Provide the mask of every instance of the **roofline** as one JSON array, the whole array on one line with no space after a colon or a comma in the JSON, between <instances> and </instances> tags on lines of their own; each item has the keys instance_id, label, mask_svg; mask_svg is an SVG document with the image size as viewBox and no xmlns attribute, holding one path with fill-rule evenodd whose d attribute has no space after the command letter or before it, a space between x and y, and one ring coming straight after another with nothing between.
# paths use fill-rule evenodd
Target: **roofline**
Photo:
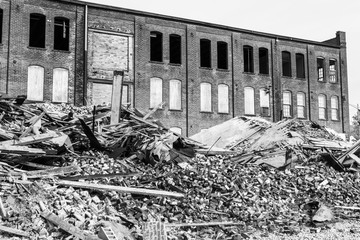
<instances>
[{"instance_id":1,"label":"roofline","mask_svg":"<svg viewBox=\"0 0 360 240\"><path fill-rule=\"evenodd\" d=\"M328 47L333 48L340 48L340 46L338 45L327 44L327 43L309 40L280 35L267 33L256 31L239 28L227 26L219 24L204 22L205 21L193 20L183 18L148 12L130 9L113 6L106 5L77 0L51 0L54 1L58 1L65 2L77 5L81 5L108 10L112 10L127 13L133 14L139 16L156 18L164 20L168 20L206 27L208 27L235 32L245 33L263 37L271 38L279 40L290 41L301 43L309 44Z\"/></svg>"}]
</instances>

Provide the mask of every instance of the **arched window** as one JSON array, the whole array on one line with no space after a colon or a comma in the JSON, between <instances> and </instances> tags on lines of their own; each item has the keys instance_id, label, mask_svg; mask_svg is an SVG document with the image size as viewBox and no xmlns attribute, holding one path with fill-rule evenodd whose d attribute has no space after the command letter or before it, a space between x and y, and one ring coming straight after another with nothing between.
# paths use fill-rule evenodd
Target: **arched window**
<instances>
[{"instance_id":1,"label":"arched window","mask_svg":"<svg viewBox=\"0 0 360 240\"><path fill-rule=\"evenodd\" d=\"M69 51L69 19L62 17L55 17L54 20L54 49L59 50Z\"/></svg>"},{"instance_id":2,"label":"arched window","mask_svg":"<svg viewBox=\"0 0 360 240\"><path fill-rule=\"evenodd\" d=\"M282 70L283 76L290 77L292 76L291 61L291 56L290 52L286 51L283 51L282 54Z\"/></svg>"},{"instance_id":3,"label":"arched window","mask_svg":"<svg viewBox=\"0 0 360 240\"><path fill-rule=\"evenodd\" d=\"M264 117L270 116L270 96L269 91L264 88L263 88L259 90L260 100L260 115Z\"/></svg>"},{"instance_id":4,"label":"arched window","mask_svg":"<svg viewBox=\"0 0 360 240\"><path fill-rule=\"evenodd\" d=\"M244 72L252 73L254 72L253 57L253 47L246 45L244 46L243 47L243 54L244 68Z\"/></svg>"},{"instance_id":5,"label":"arched window","mask_svg":"<svg viewBox=\"0 0 360 240\"><path fill-rule=\"evenodd\" d=\"M327 116L326 112L327 112L326 96L323 94L319 94L318 99L319 118L319 119L324 120L326 120Z\"/></svg>"},{"instance_id":6,"label":"arched window","mask_svg":"<svg viewBox=\"0 0 360 240\"><path fill-rule=\"evenodd\" d=\"M228 45L226 42L218 41L217 44L217 68L220 69L228 69Z\"/></svg>"},{"instance_id":7,"label":"arched window","mask_svg":"<svg viewBox=\"0 0 360 240\"><path fill-rule=\"evenodd\" d=\"M300 118L305 118L305 93L301 92L298 92L297 95L297 117Z\"/></svg>"},{"instance_id":8,"label":"arched window","mask_svg":"<svg viewBox=\"0 0 360 240\"><path fill-rule=\"evenodd\" d=\"M175 34L171 34L169 38L169 43L170 59L170 63L179 64L181 64L181 36Z\"/></svg>"},{"instance_id":9,"label":"arched window","mask_svg":"<svg viewBox=\"0 0 360 240\"><path fill-rule=\"evenodd\" d=\"M212 110L212 105L211 100L212 102L211 93L211 84L209 83L201 83L200 86L200 111L203 112L211 112Z\"/></svg>"},{"instance_id":10,"label":"arched window","mask_svg":"<svg viewBox=\"0 0 360 240\"><path fill-rule=\"evenodd\" d=\"M158 106L161 102L162 104L162 89L163 91L162 83L162 79L155 77L150 79L150 108L154 108Z\"/></svg>"},{"instance_id":11,"label":"arched window","mask_svg":"<svg viewBox=\"0 0 360 240\"><path fill-rule=\"evenodd\" d=\"M337 96L332 96L331 99L331 119L334 120L339 120L339 101Z\"/></svg>"},{"instance_id":12,"label":"arched window","mask_svg":"<svg viewBox=\"0 0 360 240\"><path fill-rule=\"evenodd\" d=\"M46 24L45 26L46 19L45 15L35 13L31 13L30 16L30 20L29 39L29 46L32 47L45 48L45 39L46 33L45 35L46 28Z\"/></svg>"},{"instance_id":13,"label":"arched window","mask_svg":"<svg viewBox=\"0 0 360 240\"><path fill-rule=\"evenodd\" d=\"M200 67L212 68L211 67L211 41L207 39L200 39Z\"/></svg>"},{"instance_id":14,"label":"arched window","mask_svg":"<svg viewBox=\"0 0 360 240\"><path fill-rule=\"evenodd\" d=\"M296 77L299 78L305 78L305 60L304 55L300 53L296 53Z\"/></svg>"},{"instance_id":15,"label":"arched window","mask_svg":"<svg viewBox=\"0 0 360 240\"><path fill-rule=\"evenodd\" d=\"M170 80L169 83L169 109L172 110L181 110L181 81L179 80Z\"/></svg>"},{"instance_id":16,"label":"arched window","mask_svg":"<svg viewBox=\"0 0 360 240\"><path fill-rule=\"evenodd\" d=\"M334 59L330 59L329 62L329 82L334 83L338 82L337 81L336 74L337 71L336 70L336 60Z\"/></svg>"},{"instance_id":17,"label":"arched window","mask_svg":"<svg viewBox=\"0 0 360 240\"><path fill-rule=\"evenodd\" d=\"M28 69L27 91L27 99L30 100L39 101L43 101L44 83L44 68L40 66L29 66Z\"/></svg>"},{"instance_id":18,"label":"arched window","mask_svg":"<svg viewBox=\"0 0 360 240\"><path fill-rule=\"evenodd\" d=\"M318 81L323 82L324 80L324 58L320 57L319 57L317 59L317 73Z\"/></svg>"},{"instance_id":19,"label":"arched window","mask_svg":"<svg viewBox=\"0 0 360 240\"><path fill-rule=\"evenodd\" d=\"M154 31L153 30L150 34L150 61L154 61L161 62L163 61L163 40L162 33Z\"/></svg>"},{"instance_id":20,"label":"arched window","mask_svg":"<svg viewBox=\"0 0 360 240\"><path fill-rule=\"evenodd\" d=\"M292 93L289 91L284 91L283 94L283 117L287 118L292 116Z\"/></svg>"},{"instance_id":21,"label":"arched window","mask_svg":"<svg viewBox=\"0 0 360 240\"><path fill-rule=\"evenodd\" d=\"M250 87L245 87L244 90L244 106L245 114L248 115L254 115L255 113L255 107L254 103L255 99L254 92L254 88Z\"/></svg>"},{"instance_id":22,"label":"arched window","mask_svg":"<svg viewBox=\"0 0 360 240\"><path fill-rule=\"evenodd\" d=\"M68 102L68 87L69 73L67 69L60 68L57 68L53 69L53 97L52 95L53 102Z\"/></svg>"},{"instance_id":23,"label":"arched window","mask_svg":"<svg viewBox=\"0 0 360 240\"><path fill-rule=\"evenodd\" d=\"M262 74L269 74L269 66L268 53L268 49L264 48L259 48L259 73Z\"/></svg>"},{"instance_id":24,"label":"arched window","mask_svg":"<svg viewBox=\"0 0 360 240\"><path fill-rule=\"evenodd\" d=\"M228 85L223 84L219 84L218 87L218 112L221 113L229 113L229 89Z\"/></svg>"}]
</instances>

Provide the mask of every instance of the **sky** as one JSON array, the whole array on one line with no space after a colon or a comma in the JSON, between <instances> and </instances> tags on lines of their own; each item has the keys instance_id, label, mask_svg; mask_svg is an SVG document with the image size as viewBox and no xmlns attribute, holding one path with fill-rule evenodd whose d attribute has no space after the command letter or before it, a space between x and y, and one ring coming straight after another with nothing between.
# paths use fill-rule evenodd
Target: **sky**
<instances>
[{"instance_id":1,"label":"sky","mask_svg":"<svg viewBox=\"0 0 360 240\"><path fill-rule=\"evenodd\" d=\"M360 1L358 0L284 0L248 0L244 1L236 0L223 0L219 1L201 0L179 0L175 1L165 0L85 0L90 2L136 10L195 20L262 32L316 41L324 41L335 37L337 31L346 31L349 92L349 103L355 107L350 106L350 117L356 114L356 107L358 103L360 107L360 73L356 72L358 66L360 71Z\"/></svg>"}]
</instances>

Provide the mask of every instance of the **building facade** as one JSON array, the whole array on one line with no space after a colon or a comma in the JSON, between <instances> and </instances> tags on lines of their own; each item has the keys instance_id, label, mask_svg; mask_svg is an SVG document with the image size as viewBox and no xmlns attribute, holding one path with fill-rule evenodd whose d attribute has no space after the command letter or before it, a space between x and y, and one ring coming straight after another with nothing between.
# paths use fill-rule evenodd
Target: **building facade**
<instances>
[{"instance_id":1,"label":"building facade","mask_svg":"<svg viewBox=\"0 0 360 240\"><path fill-rule=\"evenodd\" d=\"M95 105L111 102L113 71L124 71L122 102L145 112L164 103L154 115L166 126L185 135L190 135L236 116L261 116L270 121L278 121L284 118L295 118L312 120L341 132L349 132L348 87L345 32L338 31L333 39L322 42L317 42L213 24L132 10L68 0L1 0L0 5L0 92L15 95L26 94L29 100L82 105Z\"/></svg>"}]
</instances>

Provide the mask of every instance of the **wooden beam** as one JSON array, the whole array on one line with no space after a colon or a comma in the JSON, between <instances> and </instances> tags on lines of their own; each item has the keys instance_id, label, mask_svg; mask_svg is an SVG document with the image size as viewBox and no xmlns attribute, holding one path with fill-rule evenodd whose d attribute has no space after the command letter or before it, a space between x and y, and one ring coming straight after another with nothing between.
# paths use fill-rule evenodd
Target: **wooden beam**
<instances>
[{"instance_id":1,"label":"wooden beam","mask_svg":"<svg viewBox=\"0 0 360 240\"><path fill-rule=\"evenodd\" d=\"M360 167L360 158L354 154L353 153L349 153L348 156L351 157Z\"/></svg>"},{"instance_id":2,"label":"wooden beam","mask_svg":"<svg viewBox=\"0 0 360 240\"><path fill-rule=\"evenodd\" d=\"M53 132L44 133L44 134L29 136L20 138L17 140L9 140L0 142L0 145L15 145L22 146L37 143L43 142L48 140L62 136L62 134L61 133Z\"/></svg>"},{"instance_id":3,"label":"wooden beam","mask_svg":"<svg viewBox=\"0 0 360 240\"><path fill-rule=\"evenodd\" d=\"M86 175L74 176L62 178L62 179L66 180L75 181L73 180L87 179L91 179L108 178L125 177L130 177L139 175L142 173L133 172L135 173L122 173L106 174L102 174Z\"/></svg>"},{"instance_id":4,"label":"wooden beam","mask_svg":"<svg viewBox=\"0 0 360 240\"><path fill-rule=\"evenodd\" d=\"M188 227L205 226L212 226L229 225L240 225L243 223L227 222L206 222L202 223L189 223L171 224L166 224L165 227Z\"/></svg>"},{"instance_id":5,"label":"wooden beam","mask_svg":"<svg viewBox=\"0 0 360 240\"><path fill-rule=\"evenodd\" d=\"M146 114L143 118L143 120L146 120L148 118L160 108L162 108L162 106L166 103L164 102L161 103Z\"/></svg>"},{"instance_id":6,"label":"wooden beam","mask_svg":"<svg viewBox=\"0 0 360 240\"><path fill-rule=\"evenodd\" d=\"M21 134L20 138L24 137L32 130L34 126L45 114L43 111L39 116L35 118L34 122Z\"/></svg>"},{"instance_id":7,"label":"wooden beam","mask_svg":"<svg viewBox=\"0 0 360 240\"><path fill-rule=\"evenodd\" d=\"M4 226L1 226L0 224L0 231L15 235L26 237L29 237L29 233L24 231L13 228L8 227Z\"/></svg>"},{"instance_id":8,"label":"wooden beam","mask_svg":"<svg viewBox=\"0 0 360 240\"><path fill-rule=\"evenodd\" d=\"M34 155L45 155L47 152L42 149L36 148L31 148L24 146L9 146L5 145L5 146L0 145L0 152L3 153L23 154Z\"/></svg>"},{"instance_id":9,"label":"wooden beam","mask_svg":"<svg viewBox=\"0 0 360 240\"><path fill-rule=\"evenodd\" d=\"M68 166L66 167L57 167L50 169L42 170L30 171L26 172L27 178L42 178L55 176L69 174L69 173L73 173L81 171L81 168L78 166Z\"/></svg>"},{"instance_id":10,"label":"wooden beam","mask_svg":"<svg viewBox=\"0 0 360 240\"><path fill-rule=\"evenodd\" d=\"M115 124L119 122L119 120L121 112L122 90L122 85L123 81L124 73L123 71L114 71L114 76L112 88L111 108L111 113L110 124Z\"/></svg>"}]
</instances>

